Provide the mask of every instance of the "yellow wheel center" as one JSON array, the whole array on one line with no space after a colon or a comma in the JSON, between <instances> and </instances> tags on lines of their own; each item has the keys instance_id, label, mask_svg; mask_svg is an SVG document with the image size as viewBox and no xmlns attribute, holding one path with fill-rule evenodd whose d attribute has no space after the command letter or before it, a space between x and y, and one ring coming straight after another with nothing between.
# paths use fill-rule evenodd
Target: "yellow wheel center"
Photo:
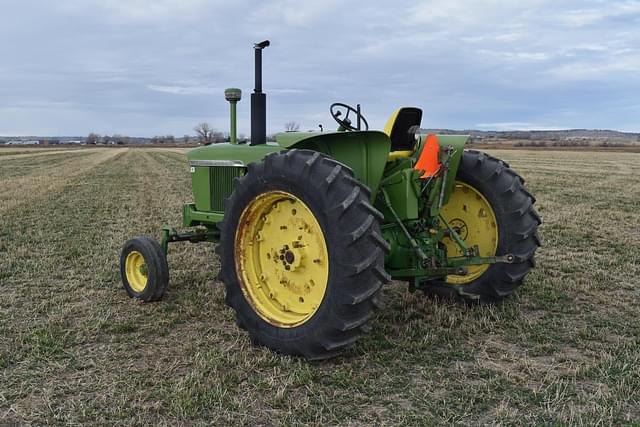
<instances>
[{"instance_id":1,"label":"yellow wheel center","mask_svg":"<svg viewBox=\"0 0 640 427\"><path fill-rule=\"evenodd\" d=\"M442 209L442 214L449 224L469 247L478 246L480 257L496 256L498 242L498 229L494 211L483 195L470 185L456 181L454 190L449 201ZM468 266L468 274L464 276L447 275L446 282L452 284L464 284L474 281L488 269L489 265ZM459 257L464 256L463 251L453 239L448 237L443 240L447 248L448 257Z\"/></svg>"},{"instance_id":2,"label":"yellow wheel center","mask_svg":"<svg viewBox=\"0 0 640 427\"><path fill-rule=\"evenodd\" d=\"M140 252L136 251L132 251L127 256L125 262L125 271L127 280L131 288L136 292L141 293L145 288L147 284L147 267L144 258Z\"/></svg>"},{"instance_id":3,"label":"yellow wheel center","mask_svg":"<svg viewBox=\"0 0 640 427\"><path fill-rule=\"evenodd\" d=\"M241 215L235 238L235 250L236 270L243 293L247 300L261 317L272 325L279 327L295 327L309 320L315 313L323 300L327 287L329 271L329 263L328 252L323 232L315 216L305 203L292 194L281 191L271 191L258 196L250 202Z\"/></svg>"}]
</instances>

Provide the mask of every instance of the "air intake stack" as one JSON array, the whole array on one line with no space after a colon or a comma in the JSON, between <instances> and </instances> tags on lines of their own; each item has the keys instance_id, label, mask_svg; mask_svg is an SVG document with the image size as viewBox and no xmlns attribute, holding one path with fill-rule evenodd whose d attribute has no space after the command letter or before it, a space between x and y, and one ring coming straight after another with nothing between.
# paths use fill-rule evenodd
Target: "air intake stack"
<instances>
[{"instance_id":1,"label":"air intake stack","mask_svg":"<svg viewBox=\"0 0 640 427\"><path fill-rule=\"evenodd\" d=\"M230 104L230 144L237 144L237 104L241 99L241 90L237 88L226 88L225 91L225 98Z\"/></svg>"},{"instance_id":2,"label":"air intake stack","mask_svg":"<svg viewBox=\"0 0 640 427\"><path fill-rule=\"evenodd\" d=\"M269 39L254 45L255 59L255 86L254 91L251 95L251 145L266 144L266 94L262 92L262 50L270 45Z\"/></svg>"}]
</instances>

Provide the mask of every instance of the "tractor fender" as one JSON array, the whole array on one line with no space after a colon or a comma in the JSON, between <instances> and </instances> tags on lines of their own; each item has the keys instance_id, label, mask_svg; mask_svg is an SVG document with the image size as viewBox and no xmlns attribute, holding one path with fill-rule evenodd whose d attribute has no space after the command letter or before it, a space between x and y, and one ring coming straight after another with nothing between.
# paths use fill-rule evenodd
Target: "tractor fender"
<instances>
[{"instance_id":1,"label":"tractor fender","mask_svg":"<svg viewBox=\"0 0 640 427\"><path fill-rule=\"evenodd\" d=\"M391 141L385 133L378 131L362 131L358 132L305 133L301 132L279 134L276 138L277 143L283 148L290 149L294 148L314 150L327 155L351 168L356 178L371 190L371 202L375 199L390 151Z\"/></svg>"},{"instance_id":2,"label":"tractor fender","mask_svg":"<svg viewBox=\"0 0 640 427\"><path fill-rule=\"evenodd\" d=\"M465 146L469 139L469 135L437 135L437 140L440 147L441 158L447 149L451 148L453 151L450 161L446 177L444 198L443 200L443 204L447 203L454 188L455 180Z\"/></svg>"}]
</instances>

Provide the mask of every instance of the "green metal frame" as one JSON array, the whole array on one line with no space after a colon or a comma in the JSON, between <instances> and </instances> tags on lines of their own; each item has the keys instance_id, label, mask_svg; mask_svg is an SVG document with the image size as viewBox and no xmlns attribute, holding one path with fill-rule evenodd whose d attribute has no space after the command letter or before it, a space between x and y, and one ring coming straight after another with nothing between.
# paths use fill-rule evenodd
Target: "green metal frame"
<instances>
[{"instance_id":1,"label":"green metal frame","mask_svg":"<svg viewBox=\"0 0 640 427\"><path fill-rule=\"evenodd\" d=\"M174 229L168 226L162 228L162 237L160 243L162 249L166 256L168 252L168 244L172 242L184 241L188 241L192 243L197 243L206 241L211 242L215 242L219 241L220 233L217 227L202 228L198 228L193 231L184 233L180 233Z\"/></svg>"}]
</instances>

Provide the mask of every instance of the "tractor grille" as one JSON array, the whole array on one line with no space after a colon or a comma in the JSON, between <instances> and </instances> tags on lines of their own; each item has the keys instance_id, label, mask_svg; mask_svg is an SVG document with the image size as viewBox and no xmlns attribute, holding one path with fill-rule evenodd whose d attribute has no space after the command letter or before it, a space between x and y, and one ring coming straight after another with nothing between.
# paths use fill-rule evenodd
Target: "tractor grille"
<instances>
[{"instance_id":1,"label":"tractor grille","mask_svg":"<svg viewBox=\"0 0 640 427\"><path fill-rule=\"evenodd\" d=\"M216 212L224 212L224 200L230 196L233 190L233 182L234 178L242 176L245 174L245 167L218 166L214 166L209 168L209 174L211 194L211 211Z\"/></svg>"}]
</instances>

